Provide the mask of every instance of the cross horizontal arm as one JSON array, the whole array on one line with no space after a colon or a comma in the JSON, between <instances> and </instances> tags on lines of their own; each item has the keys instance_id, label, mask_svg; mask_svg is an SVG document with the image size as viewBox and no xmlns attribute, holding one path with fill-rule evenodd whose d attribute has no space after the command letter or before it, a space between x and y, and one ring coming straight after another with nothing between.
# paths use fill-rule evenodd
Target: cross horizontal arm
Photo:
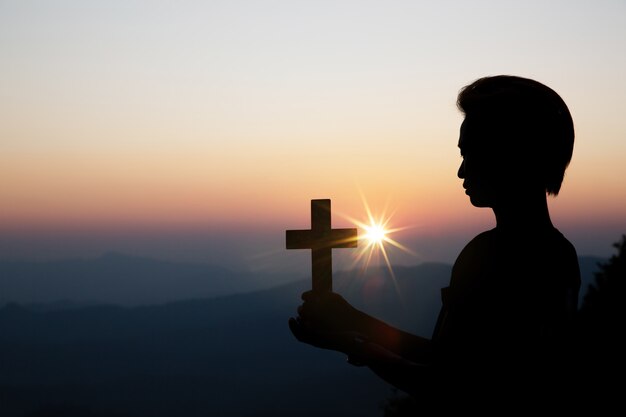
<instances>
[{"instance_id":1,"label":"cross horizontal arm","mask_svg":"<svg viewBox=\"0 0 626 417\"><path fill-rule=\"evenodd\" d=\"M353 228L345 229L333 229L328 232L317 232L313 230L286 230L286 243L287 249L312 249L335 248L354 248L358 246L357 229Z\"/></svg>"}]
</instances>

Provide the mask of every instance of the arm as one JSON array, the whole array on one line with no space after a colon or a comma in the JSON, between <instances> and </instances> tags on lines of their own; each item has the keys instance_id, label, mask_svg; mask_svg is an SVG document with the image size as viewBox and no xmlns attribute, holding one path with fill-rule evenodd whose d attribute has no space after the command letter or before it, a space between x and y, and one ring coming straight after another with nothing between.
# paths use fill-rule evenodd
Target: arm
<instances>
[{"instance_id":1,"label":"arm","mask_svg":"<svg viewBox=\"0 0 626 417\"><path fill-rule=\"evenodd\" d=\"M310 290L301 295L304 302L298 309L298 317L290 319L290 327L296 337L300 335L307 339L302 341L324 348L341 351L347 354L351 352L354 346L346 340L340 340L339 334L352 337L358 337L362 340L376 344L395 354L415 362L427 362L430 355L430 340L398 329L355 308L337 293L316 293ZM338 343L336 347L331 343L325 346L325 338L337 338ZM312 343L318 339L319 344Z\"/></svg>"},{"instance_id":2,"label":"arm","mask_svg":"<svg viewBox=\"0 0 626 417\"><path fill-rule=\"evenodd\" d=\"M332 293L319 294L308 292L302 295L304 302L298 309L298 317L289 319L290 329L299 341L321 348L339 351L348 355L348 362L358 366L367 366L384 380L407 392L417 391L420 381L428 380L431 343L430 340L405 332L354 308L338 294Z\"/></svg>"},{"instance_id":3,"label":"arm","mask_svg":"<svg viewBox=\"0 0 626 417\"><path fill-rule=\"evenodd\" d=\"M382 379L394 386L412 395L419 393L423 395L427 390L432 389L436 382L433 371L433 366L429 364L417 363L400 356L372 342L361 341L355 352L348 356L348 362L356 366L366 366Z\"/></svg>"},{"instance_id":4,"label":"arm","mask_svg":"<svg viewBox=\"0 0 626 417\"><path fill-rule=\"evenodd\" d=\"M431 341L427 339L404 331L396 328L382 321L357 310L360 317L357 321L357 331L365 336L366 340L376 344L401 357L416 363L426 363L430 362L431 350Z\"/></svg>"}]
</instances>

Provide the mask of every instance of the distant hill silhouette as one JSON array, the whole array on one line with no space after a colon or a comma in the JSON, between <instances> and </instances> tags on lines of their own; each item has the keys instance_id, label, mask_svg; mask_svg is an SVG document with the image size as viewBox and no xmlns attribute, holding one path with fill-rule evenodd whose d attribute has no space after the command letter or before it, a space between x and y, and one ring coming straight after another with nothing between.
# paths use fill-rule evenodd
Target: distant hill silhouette
<instances>
[{"instance_id":1,"label":"distant hill silhouette","mask_svg":"<svg viewBox=\"0 0 626 417\"><path fill-rule=\"evenodd\" d=\"M88 409L94 412L149 416L266 415L319 415L374 416L380 414L379 404L390 394L390 387L364 369L344 366L344 358L334 352L311 349L296 342L287 328L287 320L300 302L299 294L310 287L310 280L303 280L263 291L201 300L193 300L156 306L133 307L101 306L40 312L11 303L0 310L0 392L2 417L19 416L44 408ZM449 280L450 266L442 264L426 264L421 266L396 269L398 289L414 302L403 307L385 269L370 269L366 275L357 272L337 274L335 286L357 305L415 331L429 332L439 307L438 291Z\"/></svg>"},{"instance_id":2,"label":"distant hill silhouette","mask_svg":"<svg viewBox=\"0 0 626 417\"><path fill-rule=\"evenodd\" d=\"M288 274L233 271L222 267L199 263L173 262L126 255L118 253L108 253L93 259L73 259L39 262L15 261L0 261L0 307L8 303L16 303L40 310L55 310L102 304L114 304L128 306L153 305L198 298L209 298L270 288L298 279ZM579 258L583 279L583 291L593 282L593 273L603 258L584 256ZM372 292L377 283L370 279L366 282ZM396 267L396 271L402 271L401 267Z\"/></svg>"},{"instance_id":3,"label":"distant hill silhouette","mask_svg":"<svg viewBox=\"0 0 626 417\"><path fill-rule=\"evenodd\" d=\"M83 305L105 304L134 305L159 304L193 298L207 298L268 288L294 279L286 274L237 272L219 266L197 263L173 262L132 256L116 253L108 253L100 257L92 259L72 259L41 262L11 261L0 261L0 306L10 302L25 304L57 304L40 307L45 308L64 308Z\"/></svg>"}]
</instances>

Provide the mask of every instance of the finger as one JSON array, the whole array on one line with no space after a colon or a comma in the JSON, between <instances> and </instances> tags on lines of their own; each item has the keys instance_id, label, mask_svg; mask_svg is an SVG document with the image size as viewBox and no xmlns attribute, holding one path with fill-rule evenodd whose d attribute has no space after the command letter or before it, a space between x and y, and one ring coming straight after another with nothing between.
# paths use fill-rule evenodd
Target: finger
<instances>
[{"instance_id":1,"label":"finger","mask_svg":"<svg viewBox=\"0 0 626 417\"><path fill-rule=\"evenodd\" d=\"M302 300L307 301L313 301L318 298L318 293L311 290L304 292L301 296Z\"/></svg>"},{"instance_id":2,"label":"finger","mask_svg":"<svg viewBox=\"0 0 626 417\"><path fill-rule=\"evenodd\" d=\"M324 312L323 306L316 305L315 303L306 302L297 308L298 318L302 320L311 321L318 321L321 319L323 322Z\"/></svg>"},{"instance_id":3,"label":"finger","mask_svg":"<svg viewBox=\"0 0 626 417\"><path fill-rule=\"evenodd\" d=\"M319 343L318 337L311 333L311 332L301 320L291 318L289 321L289 327L292 333L296 338L300 342L310 344L314 346L320 346Z\"/></svg>"},{"instance_id":4,"label":"finger","mask_svg":"<svg viewBox=\"0 0 626 417\"><path fill-rule=\"evenodd\" d=\"M288 322L289 328L292 333L296 338L297 340L302 341L303 341L302 337L302 333L300 327L300 326L295 318L290 318Z\"/></svg>"},{"instance_id":5,"label":"finger","mask_svg":"<svg viewBox=\"0 0 626 417\"><path fill-rule=\"evenodd\" d=\"M312 318L318 316L320 311L323 311L323 308L315 303L309 302L304 302L303 304L297 307L297 311L299 318L311 319Z\"/></svg>"}]
</instances>

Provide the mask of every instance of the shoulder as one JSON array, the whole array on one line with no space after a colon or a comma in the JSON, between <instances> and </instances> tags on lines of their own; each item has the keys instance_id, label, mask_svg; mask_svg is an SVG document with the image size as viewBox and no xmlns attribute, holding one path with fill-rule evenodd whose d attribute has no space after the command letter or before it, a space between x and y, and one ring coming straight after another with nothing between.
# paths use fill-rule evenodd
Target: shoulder
<instances>
[{"instance_id":1,"label":"shoulder","mask_svg":"<svg viewBox=\"0 0 626 417\"><path fill-rule=\"evenodd\" d=\"M465 246L461 253L488 253L492 256L496 255L505 257L508 261L513 261L516 257L525 258L536 258L545 261L547 257L562 261L566 259L577 261L577 254L574 246L557 228L552 228L510 231L496 228L480 233Z\"/></svg>"},{"instance_id":2,"label":"shoulder","mask_svg":"<svg viewBox=\"0 0 626 417\"><path fill-rule=\"evenodd\" d=\"M577 259L577 252L574 246L561 232L554 228L554 232L552 235L551 243L553 244L554 248L559 250L564 256Z\"/></svg>"},{"instance_id":3,"label":"shoulder","mask_svg":"<svg viewBox=\"0 0 626 417\"><path fill-rule=\"evenodd\" d=\"M492 252L497 245L498 241L498 234L495 228L490 230L486 231L479 234L469 241L460 253L458 258L462 260L462 258L469 256L474 256L481 253L488 253Z\"/></svg>"},{"instance_id":4,"label":"shoulder","mask_svg":"<svg viewBox=\"0 0 626 417\"><path fill-rule=\"evenodd\" d=\"M579 278L579 270L577 253L573 245L561 232L554 228L509 231L495 228L481 233L476 236L463 248L456 260L453 269L453 276L464 275L468 274L486 276L507 276L510 283L517 281L532 285L533 281L546 283L546 279L570 283L575 285ZM528 277L535 277L534 280Z\"/></svg>"},{"instance_id":5,"label":"shoulder","mask_svg":"<svg viewBox=\"0 0 626 417\"><path fill-rule=\"evenodd\" d=\"M473 269L482 267L494 260L494 257L497 256L498 249L501 245L500 238L496 229L492 229L483 232L477 235L466 244L457 257L454 266L457 268L466 269L468 268Z\"/></svg>"},{"instance_id":6,"label":"shoulder","mask_svg":"<svg viewBox=\"0 0 626 417\"><path fill-rule=\"evenodd\" d=\"M578 271L578 257L577 252L573 244L557 229L552 229L551 231L547 231L541 235L537 241L535 250L536 256L541 258L541 261L545 263L547 267L554 265L560 268L569 266L573 270Z\"/></svg>"},{"instance_id":7,"label":"shoulder","mask_svg":"<svg viewBox=\"0 0 626 417\"><path fill-rule=\"evenodd\" d=\"M549 245L552 258L552 264L562 272L558 275L563 279L565 285L577 287L580 285L580 271L577 252L574 246L561 232L556 229L555 230L550 239L547 239L547 244Z\"/></svg>"},{"instance_id":8,"label":"shoulder","mask_svg":"<svg viewBox=\"0 0 626 417\"><path fill-rule=\"evenodd\" d=\"M451 285L455 287L465 287L471 283L471 286L477 285L481 277L485 277L486 272L491 269L497 246L497 232L493 229L481 233L474 237L462 250L457 257L452 268Z\"/></svg>"}]
</instances>

